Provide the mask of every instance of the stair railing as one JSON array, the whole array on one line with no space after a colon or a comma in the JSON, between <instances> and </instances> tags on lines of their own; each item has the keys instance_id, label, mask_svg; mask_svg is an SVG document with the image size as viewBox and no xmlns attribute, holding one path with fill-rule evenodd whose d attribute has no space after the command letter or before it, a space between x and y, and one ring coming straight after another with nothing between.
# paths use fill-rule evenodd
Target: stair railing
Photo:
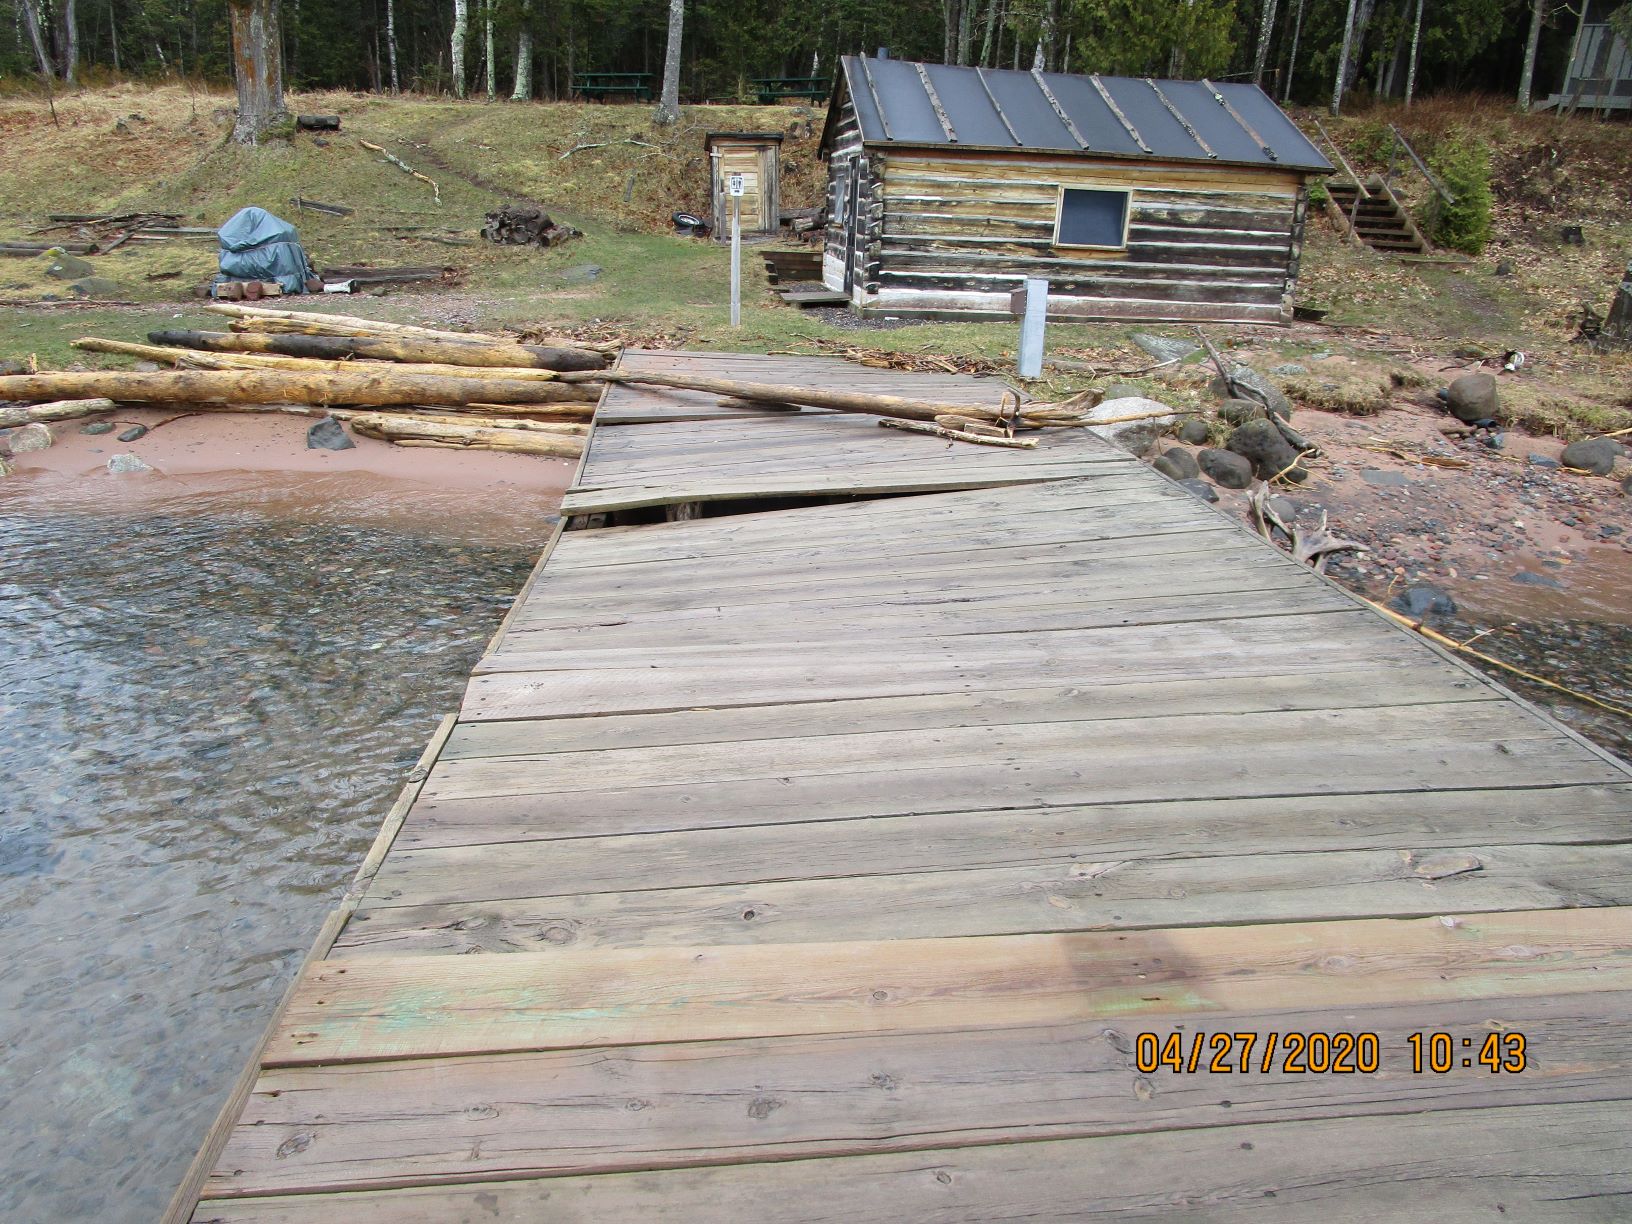
<instances>
[{"instance_id":1,"label":"stair railing","mask_svg":"<svg viewBox=\"0 0 1632 1224\"><path fill-rule=\"evenodd\" d=\"M1371 201L1372 195L1348 161L1340 148L1324 127L1319 119L1315 117L1313 121L1319 133L1350 180L1354 183L1356 191L1348 219L1351 237L1358 241L1357 218L1362 200Z\"/></svg>"},{"instance_id":2,"label":"stair railing","mask_svg":"<svg viewBox=\"0 0 1632 1224\"><path fill-rule=\"evenodd\" d=\"M1398 153L1402 148L1428 183L1447 205L1454 205L1456 201L1455 197L1435 175L1406 139L1392 123L1388 125L1393 138L1391 144L1388 175L1384 179L1385 188L1390 188L1394 176Z\"/></svg>"}]
</instances>

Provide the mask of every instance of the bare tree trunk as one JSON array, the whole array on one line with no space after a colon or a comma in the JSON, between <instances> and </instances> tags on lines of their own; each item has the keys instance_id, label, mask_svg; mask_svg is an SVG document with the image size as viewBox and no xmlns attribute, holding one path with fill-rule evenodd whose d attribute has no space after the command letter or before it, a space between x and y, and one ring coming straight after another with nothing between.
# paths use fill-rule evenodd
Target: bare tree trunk
<instances>
[{"instance_id":1,"label":"bare tree trunk","mask_svg":"<svg viewBox=\"0 0 1632 1224\"><path fill-rule=\"evenodd\" d=\"M1305 8L1306 0L1297 0L1293 29L1286 71L1286 77L1282 89L1282 104L1289 102L1295 73L1297 51L1301 35L1301 26Z\"/></svg>"},{"instance_id":2,"label":"bare tree trunk","mask_svg":"<svg viewBox=\"0 0 1632 1224\"><path fill-rule=\"evenodd\" d=\"M1060 11L1060 0L1046 0L1033 68L1034 71L1049 71L1054 67L1055 61L1056 43Z\"/></svg>"},{"instance_id":3,"label":"bare tree trunk","mask_svg":"<svg viewBox=\"0 0 1632 1224\"><path fill-rule=\"evenodd\" d=\"M387 43L391 88L393 94L400 93L400 85L398 67L398 52L395 22L395 0L386 0L386 15Z\"/></svg>"},{"instance_id":4,"label":"bare tree trunk","mask_svg":"<svg viewBox=\"0 0 1632 1224\"><path fill-rule=\"evenodd\" d=\"M109 7L109 35L111 54L114 69L116 74L122 72L119 45L119 38L116 11L117 6L114 0L110 0Z\"/></svg>"},{"instance_id":5,"label":"bare tree trunk","mask_svg":"<svg viewBox=\"0 0 1632 1224\"><path fill-rule=\"evenodd\" d=\"M1534 71L1546 0L1532 0L1531 19L1518 92L1518 106L1521 111L1528 112L1531 108Z\"/></svg>"},{"instance_id":6,"label":"bare tree trunk","mask_svg":"<svg viewBox=\"0 0 1632 1224\"><path fill-rule=\"evenodd\" d=\"M684 0L670 0L668 30L660 101L654 118L659 125L675 124L679 117L679 93L683 38L684 12Z\"/></svg>"},{"instance_id":7,"label":"bare tree trunk","mask_svg":"<svg viewBox=\"0 0 1632 1224\"><path fill-rule=\"evenodd\" d=\"M1414 93L1423 15L1424 0L1417 0L1409 57L1409 62L1404 97L1404 106L1409 109Z\"/></svg>"},{"instance_id":8,"label":"bare tree trunk","mask_svg":"<svg viewBox=\"0 0 1632 1224\"><path fill-rule=\"evenodd\" d=\"M1253 70L1253 83L1261 86L1269 52L1277 6L1277 0L1263 0L1263 6Z\"/></svg>"},{"instance_id":9,"label":"bare tree trunk","mask_svg":"<svg viewBox=\"0 0 1632 1224\"><path fill-rule=\"evenodd\" d=\"M974 25L974 12L979 0L961 0L959 20L956 64L967 66L970 62Z\"/></svg>"},{"instance_id":10,"label":"bare tree trunk","mask_svg":"<svg viewBox=\"0 0 1632 1224\"><path fill-rule=\"evenodd\" d=\"M495 29L494 24L494 0L485 0L484 7L485 39L484 47L485 59L485 92L489 101L496 99Z\"/></svg>"},{"instance_id":11,"label":"bare tree trunk","mask_svg":"<svg viewBox=\"0 0 1632 1224\"><path fill-rule=\"evenodd\" d=\"M943 23L943 53L942 62L949 64L954 63L958 6L959 0L941 0Z\"/></svg>"},{"instance_id":12,"label":"bare tree trunk","mask_svg":"<svg viewBox=\"0 0 1632 1224\"><path fill-rule=\"evenodd\" d=\"M283 92L278 0L228 0L239 113L232 133L235 141L244 144L256 145L268 128L286 117Z\"/></svg>"},{"instance_id":13,"label":"bare tree trunk","mask_svg":"<svg viewBox=\"0 0 1632 1224\"><path fill-rule=\"evenodd\" d=\"M76 0L60 0L60 8L58 12L58 58L61 77L66 84L73 86L76 82L79 42L76 15Z\"/></svg>"},{"instance_id":14,"label":"bare tree trunk","mask_svg":"<svg viewBox=\"0 0 1632 1224\"><path fill-rule=\"evenodd\" d=\"M998 0L988 0L986 14L985 25L979 61L982 66L990 66L992 62L993 41L996 30L998 14Z\"/></svg>"},{"instance_id":15,"label":"bare tree trunk","mask_svg":"<svg viewBox=\"0 0 1632 1224\"><path fill-rule=\"evenodd\" d=\"M38 0L20 0L22 16L42 75L48 78L55 76L55 65L45 44L41 27Z\"/></svg>"},{"instance_id":16,"label":"bare tree trunk","mask_svg":"<svg viewBox=\"0 0 1632 1224\"><path fill-rule=\"evenodd\" d=\"M468 0L453 0L453 24L451 36L451 71L453 76L454 90L456 96L463 99L466 95L466 47L468 20Z\"/></svg>"},{"instance_id":17,"label":"bare tree trunk","mask_svg":"<svg viewBox=\"0 0 1632 1224\"><path fill-rule=\"evenodd\" d=\"M530 100L533 91L532 76L533 38L531 27L532 0L524 0L521 15L521 23L518 31L512 100L519 101Z\"/></svg>"},{"instance_id":18,"label":"bare tree trunk","mask_svg":"<svg viewBox=\"0 0 1632 1224\"><path fill-rule=\"evenodd\" d=\"M1345 90L1348 75L1347 70L1353 40L1356 0L1348 0L1344 31L1335 77L1330 112L1335 117L1340 114L1342 98Z\"/></svg>"}]
</instances>

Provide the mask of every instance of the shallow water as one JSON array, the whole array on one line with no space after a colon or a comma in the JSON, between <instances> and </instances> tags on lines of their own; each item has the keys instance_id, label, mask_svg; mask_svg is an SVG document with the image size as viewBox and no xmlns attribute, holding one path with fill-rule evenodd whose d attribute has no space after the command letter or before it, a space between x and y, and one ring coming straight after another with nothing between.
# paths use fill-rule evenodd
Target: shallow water
<instances>
[{"instance_id":1,"label":"shallow water","mask_svg":"<svg viewBox=\"0 0 1632 1224\"><path fill-rule=\"evenodd\" d=\"M129 496L90 485L12 478L0 490L0 757L7 773L0 791L0 1037L6 1053L0 1064L0 1220L153 1220L168 1199L321 922L355 869L440 716L456 709L466 677L548 535L552 507L544 497L437 491L356 475L295 480L248 477L223 491Z\"/></svg>"}]
</instances>

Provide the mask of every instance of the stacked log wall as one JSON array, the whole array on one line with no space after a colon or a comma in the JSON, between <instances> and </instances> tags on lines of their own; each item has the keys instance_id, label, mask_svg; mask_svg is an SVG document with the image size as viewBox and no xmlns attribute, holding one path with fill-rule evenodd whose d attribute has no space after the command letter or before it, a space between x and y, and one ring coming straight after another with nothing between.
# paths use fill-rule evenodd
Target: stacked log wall
<instances>
[{"instance_id":1,"label":"stacked log wall","mask_svg":"<svg viewBox=\"0 0 1632 1224\"><path fill-rule=\"evenodd\" d=\"M1292 171L977 152L909 153L892 149L874 200L878 210L876 273L866 279L856 303L871 312L1008 316L1009 295L1029 275L1050 280L1049 316L1059 319L1150 319L1279 322L1289 318L1307 204L1302 176ZM1059 247L1053 241L1060 186L1131 191L1127 247L1118 251ZM836 225L829 232L829 254L842 252L844 235Z\"/></svg>"}]
</instances>

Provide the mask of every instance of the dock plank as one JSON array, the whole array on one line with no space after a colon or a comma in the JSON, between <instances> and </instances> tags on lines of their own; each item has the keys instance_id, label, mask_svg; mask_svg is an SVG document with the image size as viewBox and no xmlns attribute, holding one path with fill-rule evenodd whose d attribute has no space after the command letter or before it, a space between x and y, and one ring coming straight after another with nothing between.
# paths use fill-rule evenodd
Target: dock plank
<instances>
[{"instance_id":1,"label":"dock plank","mask_svg":"<svg viewBox=\"0 0 1632 1224\"><path fill-rule=\"evenodd\" d=\"M921 1151L910 1154L727 1165L696 1169L425 1187L364 1193L212 1201L197 1217L198 1224L295 1224L342 1219L351 1224L443 1224L451 1220L486 1219L504 1224L651 1219L694 1222L752 1218L774 1224L896 1224L908 1220L933 1220L940 1224L984 1224L1020 1213L1029 1221L1136 1224L1204 1213L1210 1224L1373 1224L1380 1219L1431 1219L1440 1224L1486 1224L1495 1216L1573 1224L1606 1224L1632 1193L1632 1138L1623 1101L1460 1110L1451 1126L1440 1112L1350 1117ZM1569 1143L1540 1143L1537 1137L1568 1133Z\"/></svg>"},{"instance_id":2,"label":"dock plank","mask_svg":"<svg viewBox=\"0 0 1632 1224\"><path fill-rule=\"evenodd\" d=\"M1632 1059L1623 1028L1632 997L1620 992L1554 996L1483 998L1329 1010L1231 1011L1219 1017L1232 1031L1373 1032L1379 1037L1381 1069L1370 1075L1231 1074L1223 1088L1210 1076L1133 1070L1135 1033L1190 1033L1193 1017L1152 1015L1109 1027L1104 1020L1049 1026L718 1041L268 1070L261 1077L207 1191L213 1198L533 1176L596 1173L929 1149L943 1146L1440 1110L1451 1128L1459 1111L1522 1104L1627 1101ZM1502 1025L1524 1033L1536 1058L1522 1075L1493 1075L1482 1067L1436 1076L1411 1074L1407 1036L1418 1031L1486 1035L1495 1009Z\"/></svg>"}]
</instances>

